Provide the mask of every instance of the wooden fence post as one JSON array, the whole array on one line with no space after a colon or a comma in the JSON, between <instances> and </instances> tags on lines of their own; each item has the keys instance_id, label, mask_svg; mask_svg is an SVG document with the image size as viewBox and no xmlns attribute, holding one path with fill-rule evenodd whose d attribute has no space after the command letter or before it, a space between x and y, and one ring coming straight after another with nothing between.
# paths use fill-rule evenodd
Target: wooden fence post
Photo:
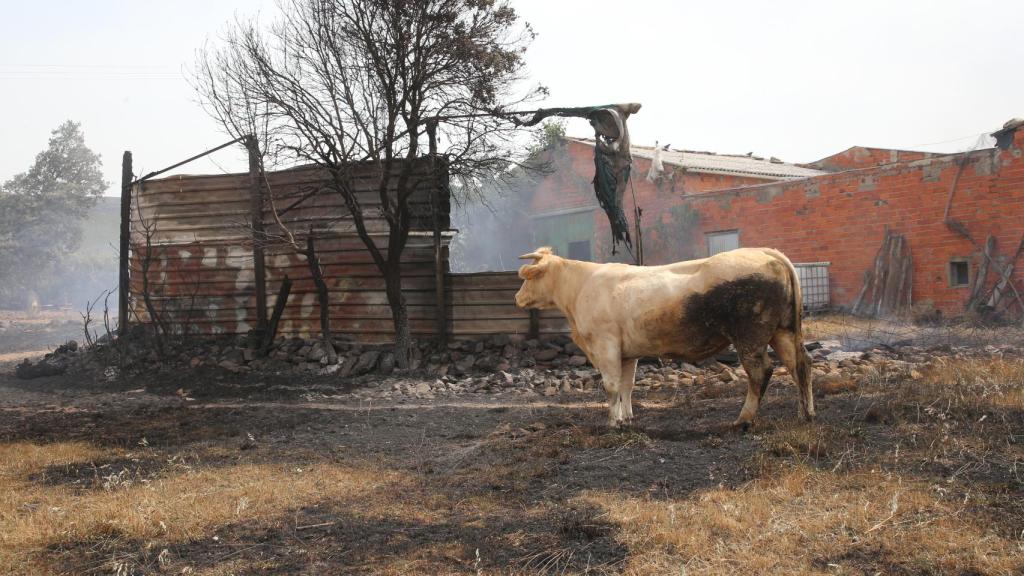
<instances>
[{"instance_id":1,"label":"wooden fence post","mask_svg":"<svg viewBox=\"0 0 1024 576\"><path fill-rule=\"evenodd\" d=\"M437 338L441 347L447 343L447 318L444 257L441 230L441 209L448 204L442 201L442 192L444 188L441 184L437 167L437 151L436 132L437 124L436 120L427 124L429 142L430 176L432 180L432 189L431 197L433 224L433 243L435 263L435 288L436 326Z\"/></svg>"},{"instance_id":2,"label":"wooden fence post","mask_svg":"<svg viewBox=\"0 0 1024 576\"><path fill-rule=\"evenodd\" d=\"M539 339L540 331L540 325L539 310L535 308L531 308L529 311L529 328L528 337L531 339Z\"/></svg>"},{"instance_id":3,"label":"wooden fence post","mask_svg":"<svg viewBox=\"0 0 1024 576\"><path fill-rule=\"evenodd\" d=\"M266 292L266 278L263 243L265 239L263 220L263 202L262 187L260 181L260 168L258 142L255 136L250 135L245 138L245 145L248 152L249 169L250 203L252 226L254 273L254 280L256 295L257 321L257 330L263 334L268 328Z\"/></svg>"},{"instance_id":4,"label":"wooden fence post","mask_svg":"<svg viewBox=\"0 0 1024 576\"><path fill-rule=\"evenodd\" d=\"M132 181L133 176L132 167L132 155L131 151L124 151L122 162L121 199L121 215L119 253L119 286L118 313L118 335L122 336L126 333L128 325L128 310L130 290L129 262Z\"/></svg>"}]
</instances>

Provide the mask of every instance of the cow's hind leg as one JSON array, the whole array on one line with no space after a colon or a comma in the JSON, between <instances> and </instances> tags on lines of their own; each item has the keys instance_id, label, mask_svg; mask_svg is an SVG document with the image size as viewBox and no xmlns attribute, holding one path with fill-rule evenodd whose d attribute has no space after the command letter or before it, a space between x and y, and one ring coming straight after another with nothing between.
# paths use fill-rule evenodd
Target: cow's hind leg
<instances>
[{"instance_id":1,"label":"cow's hind leg","mask_svg":"<svg viewBox=\"0 0 1024 576\"><path fill-rule=\"evenodd\" d=\"M748 376L748 388L746 398L738 419L734 422L734 426L746 430L752 424L759 408L761 398L768 385L772 370L771 361L767 354L766 345L752 347L742 347L737 350L740 360Z\"/></svg>"},{"instance_id":2,"label":"cow's hind leg","mask_svg":"<svg viewBox=\"0 0 1024 576\"><path fill-rule=\"evenodd\" d=\"M623 361L621 367L621 373L619 399L622 407L624 423L628 425L633 421L633 414L631 397L635 382L635 377L638 361L637 359Z\"/></svg>"},{"instance_id":3,"label":"cow's hind leg","mask_svg":"<svg viewBox=\"0 0 1024 576\"><path fill-rule=\"evenodd\" d=\"M776 331L772 338L771 345L791 374L798 387L799 399L799 416L805 420L812 420L815 415L814 400L811 379L811 361L805 350L802 342L798 340L793 332L784 329Z\"/></svg>"}]
</instances>

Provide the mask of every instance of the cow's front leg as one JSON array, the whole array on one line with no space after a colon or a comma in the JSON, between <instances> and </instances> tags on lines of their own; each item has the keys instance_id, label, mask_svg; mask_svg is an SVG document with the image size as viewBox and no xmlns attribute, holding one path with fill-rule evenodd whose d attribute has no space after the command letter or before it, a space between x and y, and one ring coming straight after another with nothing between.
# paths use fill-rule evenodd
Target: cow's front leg
<instances>
[{"instance_id":1,"label":"cow's front leg","mask_svg":"<svg viewBox=\"0 0 1024 576\"><path fill-rule=\"evenodd\" d=\"M601 373L603 386L609 403L609 413L608 426L614 428L621 427L624 423L625 418L621 384L623 363L619 352L620 348L616 342L605 342L594 347L591 356L591 360Z\"/></svg>"},{"instance_id":2,"label":"cow's front leg","mask_svg":"<svg viewBox=\"0 0 1024 576\"><path fill-rule=\"evenodd\" d=\"M638 361L637 359L623 361L621 364L620 397L622 405L624 422L631 425L633 418L633 414L631 397L635 382L635 377Z\"/></svg>"}]
</instances>

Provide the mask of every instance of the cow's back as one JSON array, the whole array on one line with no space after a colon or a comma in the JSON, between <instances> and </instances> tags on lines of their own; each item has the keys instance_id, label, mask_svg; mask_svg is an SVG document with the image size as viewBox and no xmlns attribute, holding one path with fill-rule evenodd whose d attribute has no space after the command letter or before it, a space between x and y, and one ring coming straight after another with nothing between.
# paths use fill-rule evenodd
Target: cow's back
<instances>
[{"instance_id":1,"label":"cow's back","mask_svg":"<svg viewBox=\"0 0 1024 576\"><path fill-rule=\"evenodd\" d=\"M691 360L706 358L726 347L731 340L748 332L772 329L778 324L785 323L792 315L788 265L777 252L756 248L744 248L715 255L709 258L653 267L614 265L603 266L588 279L576 302L575 326L583 340L618 333L624 357L655 356L671 356Z\"/></svg>"}]
</instances>

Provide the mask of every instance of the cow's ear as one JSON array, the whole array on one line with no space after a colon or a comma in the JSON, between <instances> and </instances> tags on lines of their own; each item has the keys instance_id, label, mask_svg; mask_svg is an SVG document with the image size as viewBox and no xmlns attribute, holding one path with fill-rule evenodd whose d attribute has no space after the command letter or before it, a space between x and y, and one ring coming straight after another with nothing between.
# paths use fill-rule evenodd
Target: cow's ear
<instances>
[{"instance_id":1,"label":"cow's ear","mask_svg":"<svg viewBox=\"0 0 1024 576\"><path fill-rule=\"evenodd\" d=\"M524 265L520 268L519 273L520 278L527 280L533 280L539 278L545 272L546 266L542 264L534 264L532 265Z\"/></svg>"}]
</instances>

